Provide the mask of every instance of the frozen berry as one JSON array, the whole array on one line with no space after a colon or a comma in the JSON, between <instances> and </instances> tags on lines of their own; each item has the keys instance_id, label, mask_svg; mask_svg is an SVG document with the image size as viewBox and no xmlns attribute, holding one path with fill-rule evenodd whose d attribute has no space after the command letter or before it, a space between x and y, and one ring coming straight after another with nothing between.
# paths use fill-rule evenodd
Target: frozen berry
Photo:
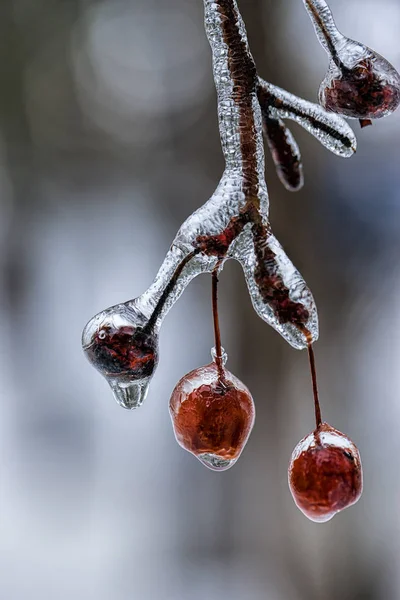
<instances>
[{"instance_id":1,"label":"frozen berry","mask_svg":"<svg viewBox=\"0 0 400 600\"><path fill-rule=\"evenodd\" d=\"M146 318L140 313L123 304L107 310L94 317L86 326L83 333L83 349L88 359L92 364L106 379L110 385L119 404L126 408L135 408L141 405L147 392L147 385L156 368L158 360L158 336L146 327Z\"/></svg>"},{"instance_id":2,"label":"frozen berry","mask_svg":"<svg viewBox=\"0 0 400 600\"><path fill-rule=\"evenodd\" d=\"M176 438L179 444L185 449L193 454L205 465L214 470L225 470L231 467L238 459L247 441L253 426L255 415L255 408L251 394L244 384L228 371L223 368L223 375L215 362L211 364L195 369L180 380L173 391L170 401L170 413Z\"/></svg>"},{"instance_id":3,"label":"frozen berry","mask_svg":"<svg viewBox=\"0 0 400 600\"><path fill-rule=\"evenodd\" d=\"M400 102L400 76L387 60L366 48L357 60L349 68L343 65L339 67L332 60L328 74L320 86L319 99L323 107L329 111L341 114L347 117L359 119L363 121L384 117L395 111ZM351 45L359 46L351 41ZM347 63L351 64L350 58Z\"/></svg>"},{"instance_id":4,"label":"frozen berry","mask_svg":"<svg viewBox=\"0 0 400 600\"><path fill-rule=\"evenodd\" d=\"M311 520L318 522L324 522L329 520L338 512L356 503L362 494L362 469L359 451L351 440L342 433L333 428L326 423L322 423L316 430L299 442L293 452L288 472L289 486L295 502L299 509Z\"/></svg>"}]
</instances>

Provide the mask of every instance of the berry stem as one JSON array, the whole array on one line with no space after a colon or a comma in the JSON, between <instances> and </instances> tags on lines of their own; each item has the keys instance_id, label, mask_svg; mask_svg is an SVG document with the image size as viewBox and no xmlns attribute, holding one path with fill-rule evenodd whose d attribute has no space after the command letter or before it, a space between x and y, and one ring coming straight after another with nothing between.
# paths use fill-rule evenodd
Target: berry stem
<instances>
[{"instance_id":1,"label":"berry stem","mask_svg":"<svg viewBox=\"0 0 400 600\"><path fill-rule=\"evenodd\" d=\"M312 343L309 340L308 347L308 352L310 368L311 372L314 401L315 410L316 428L317 430L321 426L322 422L321 412L317 382L316 368L315 363L315 359L313 347Z\"/></svg>"},{"instance_id":2,"label":"berry stem","mask_svg":"<svg viewBox=\"0 0 400 600\"><path fill-rule=\"evenodd\" d=\"M371 120L369 119L359 119L359 122L362 129L373 124Z\"/></svg>"},{"instance_id":3,"label":"berry stem","mask_svg":"<svg viewBox=\"0 0 400 600\"><path fill-rule=\"evenodd\" d=\"M216 362L220 376L221 378L223 374L222 349L220 329L218 307L218 272L221 262L220 260L214 269L212 273L212 307L213 315L214 331L216 354Z\"/></svg>"}]
</instances>

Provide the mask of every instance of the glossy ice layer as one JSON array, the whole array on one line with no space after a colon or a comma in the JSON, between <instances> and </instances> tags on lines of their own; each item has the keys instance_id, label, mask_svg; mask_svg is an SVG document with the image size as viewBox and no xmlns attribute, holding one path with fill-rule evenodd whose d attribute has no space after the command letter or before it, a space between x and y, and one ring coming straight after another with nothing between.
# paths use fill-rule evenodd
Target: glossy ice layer
<instances>
[{"instance_id":1,"label":"glossy ice layer","mask_svg":"<svg viewBox=\"0 0 400 600\"><path fill-rule=\"evenodd\" d=\"M206 30L212 51L214 76L217 93L220 136L226 167L216 191L208 201L185 221L179 230L152 286L139 297L101 312L88 323L83 334L83 345L86 356L109 383L119 404L127 408L135 408L141 405L157 365L159 329L165 316L193 278L202 273L211 273L217 265L231 258L238 260L243 268L254 308L262 319L277 330L289 344L298 349L306 348L309 342L318 339L318 321L314 300L303 279L273 235L268 219L269 202L264 173L264 156L262 114L259 98L260 83L248 45L245 28L234 0L204 0ZM281 118L293 118L314 132L315 118L297 114L293 98L282 93L288 103L273 107L268 117L279 122ZM339 154L348 133L345 126L344 136L331 145ZM320 137L326 143L338 137L333 130ZM285 143L294 152L296 142L282 130L285 136ZM307 112L307 104L301 107Z\"/></svg>"},{"instance_id":2,"label":"glossy ice layer","mask_svg":"<svg viewBox=\"0 0 400 600\"><path fill-rule=\"evenodd\" d=\"M324 0L303 0L303 2L312 22L317 36L322 46L328 54L333 55L346 43L346 38L341 34L336 25L331 11L326 1Z\"/></svg>"},{"instance_id":3,"label":"glossy ice layer","mask_svg":"<svg viewBox=\"0 0 400 600\"><path fill-rule=\"evenodd\" d=\"M277 119L290 119L299 124L329 150L339 156L347 158L352 156L356 150L357 142L354 132L342 117L329 112L317 104L307 101L265 81L260 78L259 98L263 113L267 116Z\"/></svg>"},{"instance_id":4,"label":"glossy ice layer","mask_svg":"<svg viewBox=\"0 0 400 600\"><path fill-rule=\"evenodd\" d=\"M400 102L400 75L387 60L366 46L342 35L336 27L332 14L325 0L303 0L312 21L319 40L331 59L328 72L320 86L319 95L320 102L327 110L342 114L349 118L354 118L362 120L380 118L391 114L398 106Z\"/></svg>"},{"instance_id":5,"label":"glossy ice layer","mask_svg":"<svg viewBox=\"0 0 400 600\"><path fill-rule=\"evenodd\" d=\"M327 423L323 423L318 429L299 442L293 452L288 472L289 486L294 500L299 509L311 520L318 522L325 522L331 519L335 514L357 502L362 492L362 468L359 452L354 444L347 436L331 427Z\"/></svg>"},{"instance_id":6,"label":"glossy ice layer","mask_svg":"<svg viewBox=\"0 0 400 600\"><path fill-rule=\"evenodd\" d=\"M171 396L170 403L170 414L176 438L180 445L195 456L207 467L219 471L228 469L235 464L244 448L253 427L255 415L254 403L250 393L246 386L232 374L224 368L222 374L214 362L209 365L198 368L183 377L178 383Z\"/></svg>"},{"instance_id":7,"label":"glossy ice layer","mask_svg":"<svg viewBox=\"0 0 400 600\"><path fill-rule=\"evenodd\" d=\"M396 110L400 102L400 77L396 70L382 57L369 49L349 40L345 47L346 55L342 52L340 56L343 64L352 66L338 68L337 64L332 59L328 72L319 89L319 101L327 110L339 113L349 118L364 119L374 119L388 116Z\"/></svg>"},{"instance_id":8,"label":"glossy ice layer","mask_svg":"<svg viewBox=\"0 0 400 600\"><path fill-rule=\"evenodd\" d=\"M146 396L149 382L158 362L158 337L153 331L147 331L145 327L147 320L143 313L135 307L128 304L122 304L110 308L96 315L85 327L82 338L83 349L87 357L95 368L104 376L110 385L116 400L123 408L132 409L141 406Z\"/></svg>"},{"instance_id":9,"label":"glossy ice layer","mask_svg":"<svg viewBox=\"0 0 400 600\"><path fill-rule=\"evenodd\" d=\"M222 346L221 351L221 362L223 366L225 366L227 362L228 358L228 356L224 348ZM211 350L211 355L214 362L217 362L217 351L215 347L214 346Z\"/></svg>"},{"instance_id":10,"label":"glossy ice layer","mask_svg":"<svg viewBox=\"0 0 400 600\"><path fill-rule=\"evenodd\" d=\"M312 340L316 340L318 336L318 318L316 306L312 295L303 278L291 262L275 237L271 234L264 239L261 245L257 246L255 236L251 228L246 228L234 245L234 255L241 264L243 268L248 288L254 309L261 318L266 321L286 339L295 349L302 349L308 344L302 329L303 324L307 328Z\"/></svg>"}]
</instances>

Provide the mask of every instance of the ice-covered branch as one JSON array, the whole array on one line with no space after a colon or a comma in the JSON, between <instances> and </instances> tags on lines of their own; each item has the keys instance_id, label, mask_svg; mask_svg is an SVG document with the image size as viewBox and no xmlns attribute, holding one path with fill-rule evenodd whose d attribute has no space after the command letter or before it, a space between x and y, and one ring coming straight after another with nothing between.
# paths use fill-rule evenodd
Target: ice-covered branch
<instances>
[{"instance_id":1,"label":"ice-covered branch","mask_svg":"<svg viewBox=\"0 0 400 600\"><path fill-rule=\"evenodd\" d=\"M158 360L158 335L162 320L193 278L201 273L213 271L217 265L231 258L238 260L242 266L254 308L260 317L279 332L294 348L302 349L318 337L317 311L311 293L272 232L268 217L268 198L264 169L263 121L276 164L288 181L293 172L297 178L292 187L298 187L301 179L300 155L297 146L281 120L288 118L297 121L331 150L342 156L349 156L355 149L355 139L350 129L341 118L329 115L321 109L259 79L248 44L245 28L235 0L204 0L206 30L212 52L221 142L226 164L220 183L211 198L186 220L178 232L152 286L139 297L101 312L88 323L83 334L83 345L88 358L109 382L119 403L126 408L134 408L142 403Z\"/></svg>"}]
</instances>

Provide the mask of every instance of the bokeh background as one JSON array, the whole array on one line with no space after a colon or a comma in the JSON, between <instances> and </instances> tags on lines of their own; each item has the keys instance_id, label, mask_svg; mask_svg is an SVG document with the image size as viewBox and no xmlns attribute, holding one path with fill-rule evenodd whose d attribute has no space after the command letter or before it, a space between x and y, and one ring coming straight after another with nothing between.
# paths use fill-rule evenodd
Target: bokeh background
<instances>
[{"instance_id":1,"label":"bokeh background","mask_svg":"<svg viewBox=\"0 0 400 600\"><path fill-rule=\"evenodd\" d=\"M239 266L229 262L221 278L221 310L223 341L230 358L228 367L251 388L258 409L255 428L241 460L230 472L211 473L175 443L167 408L170 393L178 379L191 369L208 362L212 338L209 276L196 279L163 323L160 362L146 404L131 414L116 406L106 383L87 363L80 348L81 331L88 318L103 308L139 295L149 286L181 222L213 193L223 169L218 133L210 51L203 30L202 0L0 0L0 382L0 597L5 600L218 600L396 600L400 598L399 356L400 352L400 178L399 157L400 113L363 130L353 121L359 140L358 152L350 161L333 156L294 124L292 128L302 149L307 185L295 196L281 188L267 155L272 227L313 291L319 307L321 334L316 350L324 419L354 438L362 453L366 488L359 503L324 526L311 523L296 509L287 486L287 464L294 445L313 428L313 408L306 353L293 350L253 313ZM312 100L328 64L300 0L242 0L240 4L260 73L270 81ZM400 4L398 0L331 0L331 5L341 31L370 45L400 68Z\"/></svg>"}]
</instances>

